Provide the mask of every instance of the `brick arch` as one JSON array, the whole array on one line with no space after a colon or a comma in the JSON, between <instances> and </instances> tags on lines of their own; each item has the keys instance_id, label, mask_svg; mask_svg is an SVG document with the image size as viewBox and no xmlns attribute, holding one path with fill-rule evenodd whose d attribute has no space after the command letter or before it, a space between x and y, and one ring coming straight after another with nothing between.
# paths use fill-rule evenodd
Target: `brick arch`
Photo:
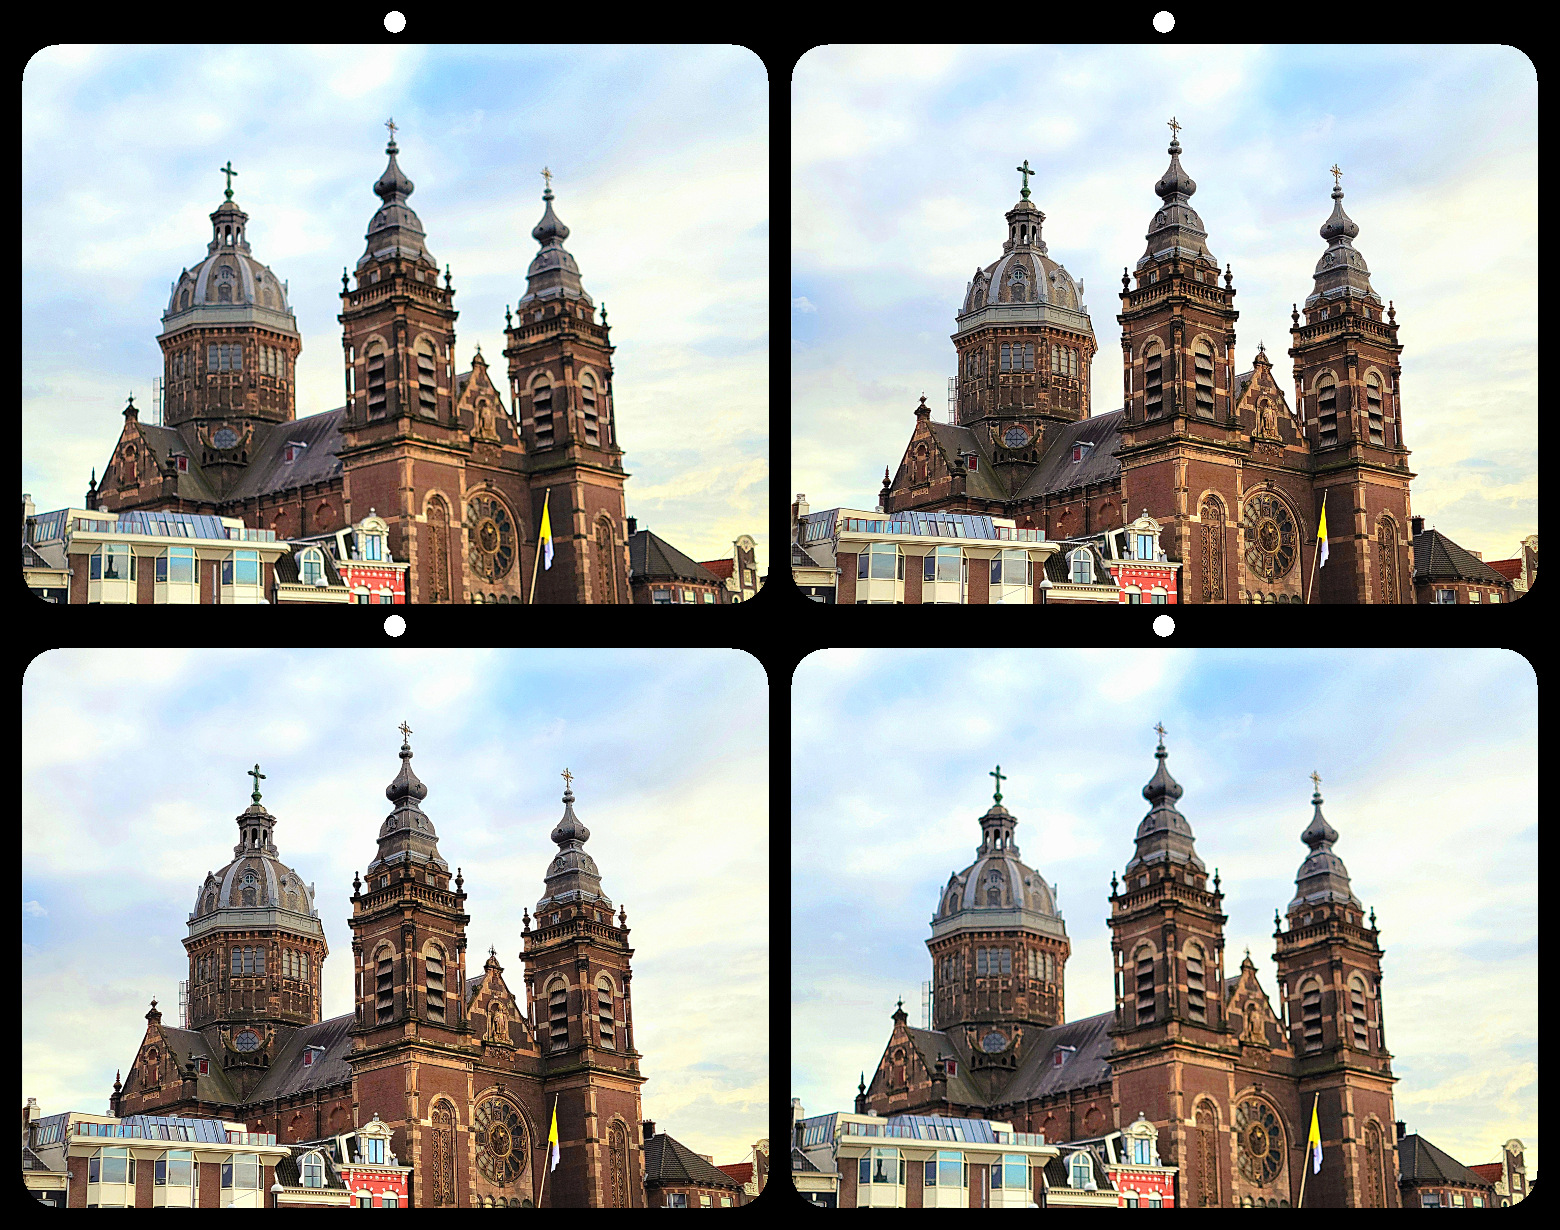
<instances>
[{"instance_id":1,"label":"brick arch","mask_svg":"<svg viewBox=\"0 0 1560 1230\"><path fill-rule=\"evenodd\" d=\"M604 512L595 519L592 535L597 567L598 601L605 604L615 604L620 601L615 563L616 535L610 518Z\"/></svg>"},{"instance_id":2,"label":"brick arch","mask_svg":"<svg viewBox=\"0 0 1560 1230\"><path fill-rule=\"evenodd\" d=\"M430 1106L430 1159L428 1189L434 1207L453 1206L456 1202L455 1175L455 1130L459 1121L454 1103L441 1095Z\"/></svg>"},{"instance_id":3,"label":"brick arch","mask_svg":"<svg viewBox=\"0 0 1560 1230\"><path fill-rule=\"evenodd\" d=\"M1376 532L1377 573L1379 601L1384 604L1395 604L1401 602L1399 579L1399 536L1397 523L1390 513L1384 513L1377 519Z\"/></svg>"},{"instance_id":4,"label":"brick arch","mask_svg":"<svg viewBox=\"0 0 1560 1230\"><path fill-rule=\"evenodd\" d=\"M1202 1098L1195 1104L1193 1117L1195 1172L1196 1176L1192 1191L1193 1203L1199 1207L1220 1207L1220 1183L1218 1169L1218 1142L1220 1117L1218 1108L1210 1099Z\"/></svg>"},{"instance_id":5,"label":"brick arch","mask_svg":"<svg viewBox=\"0 0 1560 1230\"><path fill-rule=\"evenodd\" d=\"M448 603L453 601L451 534L452 505L442 492L434 491L425 496L422 520L426 523L419 544L419 569L422 581L422 601L433 603Z\"/></svg>"},{"instance_id":6,"label":"brick arch","mask_svg":"<svg viewBox=\"0 0 1560 1230\"><path fill-rule=\"evenodd\" d=\"M1362 1187L1363 1205L1368 1208L1389 1207L1384 1178L1388 1173L1385 1143L1387 1137L1382 1122L1373 1114L1368 1116L1362 1136L1365 1156L1365 1163Z\"/></svg>"},{"instance_id":7,"label":"brick arch","mask_svg":"<svg viewBox=\"0 0 1560 1230\"><path fill-rule=\"evenodd\" d=\"M608 1180L607 1187L608 1207L623 1208L632 1207L634 1186L631 1166L632 1136L626 1123L620 1116L614 1116L607 1127L607 1152Z\"/></svg>"}]
</instances>

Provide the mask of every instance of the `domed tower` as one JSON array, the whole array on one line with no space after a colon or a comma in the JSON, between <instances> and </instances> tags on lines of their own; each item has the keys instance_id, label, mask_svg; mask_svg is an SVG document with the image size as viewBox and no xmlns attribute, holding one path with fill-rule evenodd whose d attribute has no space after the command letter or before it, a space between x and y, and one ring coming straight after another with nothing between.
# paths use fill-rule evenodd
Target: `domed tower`
<instances>
[{"instance_id":1,"label":"domed tower","mask_svg":"<svg viewBox=\"0 0 1560 1230\"><path fill-rule=\"evenodd\" d=\"M527 288L512 316L506 307L506 347L513 408L524 440L532 482L529 526L540 526L544 498L548 500L550 526L557 549L552 567L539 574L537 602L629 603L623 457L615 425L612 356L605 306L597 322L594 302L583 286L577 261L562 245L571 231L554 213L550 171L545 170L544 213L531 235L541 247L527 270Z\"/></svg>"},{"instance_id":2,"label":"domed tower","mask_svg":"<svg viewBox=\"0 0 1560 1230\"><path fill-rule=\"evenodd\" d=\"M1000 259L976 271L956 319L957 329L952 337L958 353L957 422L987 435L997 467L1005 468L1010 482L1021 468L1039 459L1046 424L1079 420L1090 415L1090 366L1096 347L1091 321L1082 301L1083 286L1049 255L1041 230L1046 217L1030 199L1028 160L1018 169L1024 177L1020 200L1006 215L1009 232Z\"/></svg>"},{"instance_id":3,"label":"domed tower","mask_svg":"<svg viewBox=\"0 0 1560 1230\"><path fill-rule=\"evenodd\" d=\"M544 1055L546 1105L556 1102L562 1160L548 1188L552 1207L643 1207L640 1075L633 1030L629 930L623 908L614 919L613 904L602 888L599 868L584 847L591 833L575 814L572 775L565 769L564 814L549 836L559 849L546 871L544 892L533 920L527 915L521 956L537 1041Z\"/></svg>"},{"instance_id":4,"label":"domed tower","mask_svg":"<svg viewBox=\"0 0 1560 1230\"><path fill-rule=\"evenodd\" d=\"M1413 602L1409 550L1409 450L1404 446L1400 410L1401 348L1393 306L1383 307L1362 254L1352 245L1360 228L1342 209L1341 171L1334 166L1333 211L1319 232L1328 245L1315 267L1313 291L1304 301L1304 322L1292 311L1292 343L1297 407L1317 463L1316 515L1328 493L1329 553L1327 567L1319 570L1316 582L1319 602Z\"/></svg>"},{"instance_id":5,"label":"domed tower","mask_svg":"<svg viewBox=\"0 0 1560 1230\"><path fill-rule=\"evenodd\" d=\"M994 1069L1005 1074L1020 1063L1030 1036L1064 1020L1064 968L1071 948L1052 886L1036 871L1022 862L1014 834L1018 821L1002 804L1000 765L993 805L980 819L982 838L973 864L951 875L934 913L928 946L933 964L933 1030L964 1031L976 1069Z\"/></svg>"},{"instance_id":6,"label":"domed tower","mask_svg":"<svg viewBox=\"0 0 1560 1230\"><path fill-rule=\"evenodd\" d=\"M178 429L196 462L221 496L235 483L250 459L255 428L295 419L294 364L303 344L287 299L287 284L253 256L246 234L248 215L233 201L231 162L223 172L229 176L224 201L210 216L214 232L204 259L175 280L158 339L164 355L164 425Z\"/></svg>"},{"instance_id":7,"label":"domed tower","mask_svg":"<svg viewBox=\"0 0 1560 1230\"><path fill-rule=\"evenodd\" d=\"M241 832L232 861L217 872L209 872L199 890L184 943L189 956L189 1026L194 1030L216 1025L223 1044L223 1062L236 1089L247 1095L286 1038L276 1030L316 1023L321 1019L321 965L329 950L314 903L314 887L280 860L274 841L275 819L262 804L258 782L264 778L256 765L251 804L235 819Z\"/></svg>"},{"instance_id":8,"label":"domed tower","mask_svg":"<svg viewBox=\"0 0 1560 1230\"><path fill-rule=\"evenodd\" d=\"M1297 871L1295 895L1287 906L1287 929L1275 919L1276 963L1304 1100L1316 1103L1324 1156L1340 1157L1342 1164L1310 1177L1306 1200L1318 1207L1398 1207L1392 1086L1395 1082L1385 1042L1381 992L1381 949L1373 909L1366 922L1365 908L1353 892L1348 871L1333 848L1340 835L1323 816L1318 774L1313 773L1312 818L1300 837L1310 850Z\"/></svg>"},{"instance_id":9,"label":"domed tower","mask_svg":"<svg viewBox=\"0 0 1560 1230\"><path fill-rule=\"evenodd\" d=\"M456 312L448 267L441 287L437 263L428 250L421 221L407 202L415 187L399 166L392 120L385 169L372 188L382 203L371 219L351 289L344 269L341 290L346 399L341 457L351 517L372 506L390 523L390 554L412 562L410 603L459 602L463 596L465 547L460 500L464 457L471 451L470 439L458 425L453 364ZM416 482L407 479L408 449L416 449Z\"/></svg>"}]
</instances>

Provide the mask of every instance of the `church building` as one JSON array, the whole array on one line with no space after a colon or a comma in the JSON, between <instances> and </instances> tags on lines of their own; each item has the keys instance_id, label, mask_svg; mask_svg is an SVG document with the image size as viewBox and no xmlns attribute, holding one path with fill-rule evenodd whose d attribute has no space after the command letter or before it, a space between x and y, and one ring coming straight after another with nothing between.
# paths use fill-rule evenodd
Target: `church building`
<instances>
[{"instance_id":1,"label":"church building","mask_svg":"<svg viewBox=\"0 0 1560 1230\"><path fill-rule=\"evenodd\" d=\"M883 484L879 505L885 513L940 510L1010 517L1052 541L1082 548L1102 532L1122 529L1141 513L1161 527L1144 558L1179 562L1181 603L1395 603L1415 601L1409 525L1409 472L1400 405L1401 352L1394 307L1374 290L1335 176L1332 213L1319 231L1325 244L1303 305L1292 311L1293 404L1262 345L1237 372L1233 270L1220 271L1191 198L1197 186L1181 164L1175 121L1168 168L1153 188L1162 203L1148 225L1146 248L1121 286L1122 405L1095 415L1090 367L1097 347L1082 284L1051 254L1041 232L1046 216L1030 199L1026 159L1020 201L1006 214L1007 236L999 259L975 270L956 318L957 374L954 423L934 422L923 399L904 455ZM1330 551L1310 593L1314 543L1325 500Z\"/></svg>"},{"instance_id":2,"label":"church building","mask_svg":"<svg viewBox=\"0 0 1560 1230\"><path fill-rule=\"evenodd\" d=\"M257 765L251 805L240 814L232 859L200 884L184 938L189 964L188 1027L166 1024L153 999L143 1040L122 1084L116 1074L111 1114L204 1116L243 1121L285 1143L315 1141L353 1131L376 1118L390 1129L390 1153L409 1170L409 1207L644 1207L640 1056L634 1046L627 911L605 895L567 772L563 816L550 834L559 851L547 868L535 917L525 912L522 946L524 997L509 986L493 949L477 971L468 971L466 894L459 866L452 877L431 819L420 807L428 792L411 767L410 731L403 722L399 771L385 792L392 806L362 879L355 874L350 898L355 1001L351 1013L322 1019L322 967L329 954L312 883L279 859L275 817L262 805ZM561 1162L549 1170L548 1132L555 1112Z\"/></svg>"},{"instance_id":3,"label":"church building","mask_svg":"<svg viewBox=\"0 0 1560 1230\"><path fill-rule=\"evenodd\" d=\"M1015 818L1002 804L1000 775L994 804L982 818L976 862L951 876L934 909L928 946L932 960L932 1029L914 1028L900 1005L883 1058L856 1098L857 1113L1001 1119L1055 1143L1097 1138L1144 1118L1157 1129L1157 1156L1176 1171L1176 1202L1183 1207L1292 1207L1298 1204L1312 1107L1316 1107L1324 1155L1322 1170L1307 1176L1304 1207L1397 1207L1399 1203L1390 1057L1384 1038L1379 931L1351 888L1348 871L1332 848L1340 835L1323 816L1318 784L1301 841L1308 847L1283 922L1274 910L1279 1005L1271 1003L1249 955L1225 975L1223 891L1217 869L1210 879L1189 823L1176 806L1184 791L1168 772L1162 728L1155 773L1142 792L1151 807L1137 829L1134 851L1109 896L1115 1007L1105 1014L1069 1021L1064 1008L1069 939L1053 885L1020 858Z\"/></svg>"},{"instance_id":4,"label":"church building","mask_svg":"<svg viewBox=\"0 0 1560 1230\"><path fill-rule=\"evenodd\" d=\"M290 304L288 283L254 256L247 235L248 216L233 199L231 162L225 199L210 216L213 230L204 258L174 279L158 339L164 358L162 422L145 424L133 403L101 480L88 485L87 509L149 509L231 516L285 540L338 532L373 514L388 522L390 555L409 564L407 602L527 602L545 503L555 553L550 567L539 570L534 601L549 603L629 603L623 457L613 413L612 353L606 316L584 289L548 179L525 293L506 315L507 406L479 347L466 371L457 372L454 291L448 264L441 273L409 199L415 187L398 165L393 123L386 169L372 188L380 199L350 281L344 268L340 293L345 401L340 408L298 417L294 368L303 343Z\"/></svg>"}]
</instances>

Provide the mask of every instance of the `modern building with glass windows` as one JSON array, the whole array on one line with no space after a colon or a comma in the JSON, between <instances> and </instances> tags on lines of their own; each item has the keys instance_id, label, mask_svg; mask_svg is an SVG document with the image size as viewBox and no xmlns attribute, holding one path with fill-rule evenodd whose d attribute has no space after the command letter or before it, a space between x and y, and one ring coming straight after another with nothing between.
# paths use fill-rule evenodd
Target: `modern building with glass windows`
<instances>
[{"instance_id":1,"label":"modern building with glass windows","mask_svg":"<svg viewBox=\"0 0 1560 1230\"><path fill-rule=\"evenodd\" d=\"M939 1208L1021 1208L1039 1205L1046 1164L1059 1156L1059 1150L1039 1135L1012 1131L1012 1124L994 1120L902 1115L884 1117L868 1114L836 1113L796 1120L794 1147L818 1170L839 1174L838 1207Z\"/></svg>"},{"instance_id":2,"label":"modern building with glass windows","mask_svg":"<svg viewBox=\"0 0 1560 1230\"><path fill-rule=\"evenodd\" d=\"M836 602L851 604L1029 604L1045 602L1049 587L1045 566L1059 547L1034 530L1020 528L1010 519L960 513L908 512L895 514L838 508L798 514L793 529L793 545L806 554L808 578L833 570ZM792 567L801 585L800 565Z\"/></svg>"},{"instance_id":3,"label":"modern building with glass windows","mask_svg":"<svg viewBox=\"0 0 1560 1230\"><path fill-rule=\"evenodd\" d=\"M274 600L276 563L290 549L269 530L248 528L237 518L141 510L113 513L71 507L36 516L25 528L26 542L48 565L65 570L70 604L258 604Z\"/></svg>"},{"instance_id":4,"label":"modern building with glass windows","mask_svg":"<svg viewBox=\"0 0 1560 1230\"><path fill-rule=\"evenodd\" d=\"M24 1117L24 1183L37 1199L70 1207L254 1207L266 1207L277 1167L290 1153L273 1134L250 1132L246 1123L209 1118L136 1115L123 1117L67 1112L45 1117ZM29 1154L37 1165L25 1165Z\"/></svg>"}]
</instances>

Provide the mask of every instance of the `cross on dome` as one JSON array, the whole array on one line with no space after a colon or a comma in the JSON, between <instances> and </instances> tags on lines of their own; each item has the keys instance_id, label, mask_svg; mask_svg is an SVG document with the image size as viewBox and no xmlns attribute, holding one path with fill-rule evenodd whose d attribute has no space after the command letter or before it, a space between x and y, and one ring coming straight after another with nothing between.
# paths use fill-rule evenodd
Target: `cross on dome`
<instances>
[{"instance_id":1,"label":"cross on dome","mask_svg":"<svg viewBox=\"0 0 1560 1230\"><path fill-rule=\"evenodd\" d=\"M1030 196L1030 191L1028 188L1028 179L1030 175L1036 173L1028 166L1027 157L1021 165L1015 168L1023 175L1022 183L1021 196L1023 200L1028 200Z\"/></svg>"},{"instance_id":2,"label":"cross on dome","mask_svg":"<svg viewBox=\"0 0 1560 1230\"><path fill-rule=\"evenodd\" d=\"M393 123L393 117L386 121L386 126L390 134L390 140L394 142L394 135L397 126Z\"/></svg>"},{"instance_id":3,"label":"cross on dome","mask_svg":"<svg viewBox=\"0 0 1560 1230\"><path fill-rule=\"evenodd\" d=\"M1000 765L998 764L993 772L987 775L993 776L996 780L996 790L994 794L995 803L1000 804L1002 797L1000 788L1002 781L1006 779L1007 775L1000 774Z\"/></svg>"},{"instance_id":4,"label":"cross on dome","mask_svg":"<svg viewBox=\"0 0 1560 1230\"><path fill-rule=\"evenodd\" d=\"M566 785L566 789L572 789L573 774L566 768L562 771L561 776L565 779Z\"/></svg>"},{"instance_id":5,"label":"cross on dome","mask_svg":"<svg viewBox=\"0 0 1560 1230\"><path fill-rule=\"evenodd\" d=\"M1158 734L1159 740L1162 744L1166 731L1161 722L1156 722L1154 728Z\"/></svg>"},{"instance_id":6,"label":"cross on dome","mask_svg":"<svg viewBox=\"0 0 1560 1230\"><path fill-rule=\"evenodd\" d=\"M1178 133L1182 127L1179 124L1173 115L1171 121L1168 122L1168 126L1172 128L1173 140L1178 140Z\"/></svg>"},{"instance_id":7,"label":"cross on dome","mask_svg":"<svg viewBox=\"0 0 1560 1230\"><path fill-rule=\"evenodd\" d=\"M550 191L550 182L553 174L548 167L544 167L540 173L543 176L545 184L545 190Z\"/></svg>"},{"instance_id":8,"label":"cross on dome","mask_svg":"<svg viewBox=\"0 0 1560 1230\"><path fill-rule=\"evenodd\" d=\"M1316 792L1319 792L1319 788L1320 778L1319 773L1314 770L1309 776L1313 783L1313 787Z\"/></svg>"},{"instance_id":9,"label":"cross on dome","mask_svg":"<svg viewBox=\"0 0 1560 1230\"><path fill-rule=\"evenodd\" d=\"M233 195L231 187L231 181L232 177L239 173L231 168L231 159L229 159L223 168L219 168L219 172L225 174L227 178L226 185L225 198L231 202Z\"/></svg>"},{"instance_id":10,"label":"cross on dome","mask_svg":"<svg viewBox=\"0 0 1560 1230\"><path fill-rule=\"evenodd\" d=\"M1335 186L1341 186L1341 170L1336 163L1330 168L1330 172L1333 176L1335 180Z\"/></svg>"},{"instance_id":11,"label":"cross on dome","mask_svg":"<svg viewBox=\"0 0 1560 1230\"><path fill-rule=\"evenodd\" d=\"M258 785L258 781L266 779L266 775L260 772L257 762L253 769L246 774L254 778L254 787L252 795L252 800L256 803L260 803L261 795Z\"/></svg>"}]
</instances>

